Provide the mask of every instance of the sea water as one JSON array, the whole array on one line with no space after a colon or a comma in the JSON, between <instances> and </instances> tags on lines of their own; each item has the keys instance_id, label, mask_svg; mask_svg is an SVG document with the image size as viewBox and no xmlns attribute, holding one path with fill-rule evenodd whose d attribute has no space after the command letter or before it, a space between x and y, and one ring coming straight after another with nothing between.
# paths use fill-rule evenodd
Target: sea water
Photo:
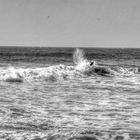
<instances>
[{"instance_id":1,"label":"sea water","mask_svg":"<svg viewBox=\"0 0 140 140\"><path fill-rule=\"evenodd\" d=\"M85 48L81 49L71 48L48 48L26 47L1 47L0 50L0 139L15 140L140 140L140 60L140 49L109 49Z\"/></svg>"}]
</instances>

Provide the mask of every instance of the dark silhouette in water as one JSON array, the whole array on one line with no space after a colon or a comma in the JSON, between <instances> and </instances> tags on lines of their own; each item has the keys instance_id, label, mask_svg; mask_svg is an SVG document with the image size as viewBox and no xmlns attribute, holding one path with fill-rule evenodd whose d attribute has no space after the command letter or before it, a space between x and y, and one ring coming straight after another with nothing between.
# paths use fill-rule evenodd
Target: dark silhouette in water
<instances>
[{"instance_id":1,"label":"dark silhouette in water","mask_svg":"<svg viewBox=\"0 0 140 140\"><path fill-rule=\"evenodd\" d=\"M95 67L94 70L94 72L98 74L98 75L105 76L110 76L108 75L112 73L105 67Z\"/></svg>"},{"instance_id":2,"label":"dark silhouette in water","mask_svg":"<svg viewBox=\"0 0 140 140\"><path fill-rule=\"evenodd\" d=\"M93 62L91 62L90 65L91 67L93 64Z\"/></svg>"},{"instance_id":3,"label":"dark silhouette in water","mask_svg":"<svg viewBox=\"0 0 140 140\"><path fill-rule=\"evenodd\" d=\"M110 76L108 75L112 74L108 67L104 67L102 66L96 65L94 61L91 61L93 62L89 62L91 63L89 64L92 68L93 66L92 71L89 71L89 75L92 75L90 74L95 73L101 76Z\"/></svg>"}]
</instances>

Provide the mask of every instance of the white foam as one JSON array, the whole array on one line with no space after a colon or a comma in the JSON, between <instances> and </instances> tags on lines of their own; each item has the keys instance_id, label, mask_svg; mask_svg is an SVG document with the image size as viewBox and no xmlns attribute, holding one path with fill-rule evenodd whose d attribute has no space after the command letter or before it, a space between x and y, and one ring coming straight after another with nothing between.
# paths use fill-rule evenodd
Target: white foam
<instances>
[{"instance_id":1,"label":"white foam","mask_svg":"<svg viewBox=\"0 0 140 140\"><path fill-rule=\"evenodd\" d=\"M1 69L0 76L0 80L3 80L9 82L21 82L25 80L37 80L41 79L46 80L51 79L49 80L66 79L68 77L74 76L74 74L79 73L74 69L75 68L71 66L57 65L58 66L53 66L41 68L19 68L9 67L4 70Z\"/></svg>"}]
</instances>

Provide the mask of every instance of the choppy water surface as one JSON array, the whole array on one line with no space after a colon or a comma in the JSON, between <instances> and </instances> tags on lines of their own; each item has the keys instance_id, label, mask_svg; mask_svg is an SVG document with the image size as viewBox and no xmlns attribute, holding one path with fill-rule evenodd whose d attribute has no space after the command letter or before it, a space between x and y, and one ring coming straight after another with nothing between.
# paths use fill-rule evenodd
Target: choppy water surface
<instances>
[{"instance_id":1,"label":"choppy water surface","mask_svg":"<svg viewBox=\"0 0 140 140\"><path fill-rule=\"evenodd\" d=\"M57 56L45 55L41 56L41 58L35 55L31 57L32 61L25 60L31 56L26 54L22 55L17 55L17 51L13 50L14 54L9 57L5 55L1 58L0 77L0 139L35 140L42 140L40 139L49 140L140 140L140 82L139 63L138 58L132 58L132 51L125 50L127 53L121 56L131 58L130 60L122 58L123 57L117 58L115 57L107 58L108 53L113 54L115 50L109 50L104 52L107 59L95 58L95 55L100 54L98 50L91 50L95 53L86 56L89 60L93 59L100 63L99 67L106 69L108 73L104 75L104 71L99 71L85 66L83 70L83 65L78 66L73 64L72 55L73 49L70 54L65 56L69 51L65 50L62 56L56 55ZM63 49L56 51L61 54ZM30 51L25 49L25 53ZM9 54L5 50L4 54ZM34 54L38 51L34 50ZM86 50L86 51L88 55L88 50ZM21 57L25 59L20 59Z\"/></svg>"}]
</instances>

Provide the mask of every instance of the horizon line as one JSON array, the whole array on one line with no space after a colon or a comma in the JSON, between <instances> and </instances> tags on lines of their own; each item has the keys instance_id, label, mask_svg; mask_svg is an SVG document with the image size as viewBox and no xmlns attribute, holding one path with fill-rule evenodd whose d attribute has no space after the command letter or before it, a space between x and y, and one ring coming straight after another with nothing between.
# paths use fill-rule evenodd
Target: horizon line
<instances>
[{"instance_id":1,"label":"horizon line","mask_svg":"<svg viewBox=\"0 0 140 140\"><path fill-rule=\"evenodd\" d=\"M31 48L91 48L95 49L93 48L97 49L101 49L99 48L104 49L140 49L139 47L96 47L82 46L81 47L79 46L80 47L74 46L26 46L20 45L22 46L18 45L14 46L13 44L12 46L6 45L0 45L0 47L14 47L12 48L16 47L20 47Z\"/></svg>"}]
</instances>

